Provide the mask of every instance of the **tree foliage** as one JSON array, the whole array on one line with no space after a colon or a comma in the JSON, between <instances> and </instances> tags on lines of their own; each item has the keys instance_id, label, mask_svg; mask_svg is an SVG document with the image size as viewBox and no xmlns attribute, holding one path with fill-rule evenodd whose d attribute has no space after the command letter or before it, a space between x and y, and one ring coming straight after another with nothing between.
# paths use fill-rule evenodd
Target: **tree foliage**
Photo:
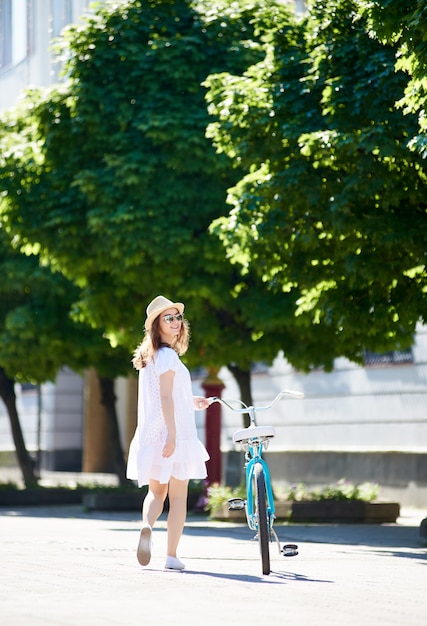
<instances>
[{"instance_id":1,"label":"tree foliage","mask_svg":"<svg viewBox=\"0 0 427 626\"><path fill-rule=\"evenodd\" d=\"M217 3L203 3L203 8L187 1L138 1L104 5L82 26L71 26L65 36L68 82L46 93L29 96L23 114L25 129L17 128L21 140L9 133L12 144L3 183L8 191L3 210L22 242L38 242L43 255L81 286L80 313L84 318L116 335L120 327L134 330L135 320L143 320L145 303L162 288L165 292L206 293L206 255L215 263L216 249L206 234L209 222L223 212L225 190L232 181L225 158L219 158L204 135L208 117L200 84L212 70L222 68L242 69L255 56L249 41L247 53L244 40L236 51L231 45L250 37L247 20L242 20L224 5L221 23L210 14Z\"/></svg>"},{"instance_id":2,"label":"tree foliage","mask_svg":"<svg viewBox=\"0 0 427 626\"><path fill-rule=\"evenodd\" d=\"M62 366L68 366L75 371L81 373L89 366L95 366L100 376L100 384L105 380L111 381L116 377L128 371L128 352L121 347L113 348L103 335L102 330L93 328L83 322L75 321L72 316L73 303L78 299L79 288L65 277L42 262L37 254L23 253L14 247L4 228L0 227L0 271L2 278L0 285L0 396L7 407L18 460L27 486L37 482L33 463L27 451L17 411L14 382L29 382L39 384L54 379ZM112 436L112 448L115 452L115 467L121 482L125 482L125 468L119 439ZM114 404L106 403L111 431L115 434L117 421Z\"/></svg>"},{"instance_id":3,"label":"tree foliage","mask_svg":"<svg viewBox=\"0 0 427 626\"><path fill-rule=\"evenodd\" d=\"M102 330L113 346L125 346L129 351L140 338L147 301L160 293L185 301L194 332L192 349L188 356L192 365L232 365L249 374L252 361L272 361L281 346L276 323L283 327L284 314L290 309L288 295L259 297L264 284L252 271L244 277L226 260L221 242L208 231L211 220L228 212L225 202L227 190L241 175L230 167L227 156L218 154L204 134L209 120L202 84L210 73L225 70L241 73L264 55L253 18L255 6L269 6L269 2L225 1L141 0L102 5L80 26L70 26L59 46L65 60L65 82L47 91L31 91L18 110L3 122L2 135L3 154L0 172L3 194L1 209L3 222L19 248L37 251L43 262L61 273L80 289L72 308L73 319ZM292 338L290 329L280 331Z\"/></svg>"},{"instance_id":4,"label":"tree foliage","mask_svg":"<svg viewBox=\"0 0 427 626\"><path fill-rule=\"evenodd\" d=\"M267 52L265 59L240 76L225 73L208 79L210 112L218 118L208 131L220 150L225 152L247 172L230 193L231 215L216 221L215 230L244 272L256 270L272 291L301 291L294 310L299 333L313 340L326 339L325 361L330 364L330 356L343 355L361 363L365 348L379 351L410 345L418 320L425 320L427 281L425 266L426 214L426 173L422 159L408 149L408 139L417 132L417 119L394 105L407 89L408 79L402 71L395 72L396 45L382 44L370 36L369 25L352 0L334 0L328 3L314 2L306 18L300 22L282 12L282 21L272 20L263 36ZM285 352L293 364L301 365L301 356Z\"/></svg>"},{"instance_id":5,"label":"tree foliage","mask_svg":"<svg viewBox=\"0 0 427 626\"><path fill-rule=\"evenodd\" d=\"M359 2L362 13L367 16L372 33L381 41L397 45L396 64L396 70L407 72L410 78L403 95L397 103L407 113L418 115L419 131L409 142L410 147L419 151L424 159L427 154L427 118L426 114L427 94L427 34L425 26L427 18L427 2L423 0L387 0L380 2L369 2L365 0Z\"/></svg>"}]
</instances>

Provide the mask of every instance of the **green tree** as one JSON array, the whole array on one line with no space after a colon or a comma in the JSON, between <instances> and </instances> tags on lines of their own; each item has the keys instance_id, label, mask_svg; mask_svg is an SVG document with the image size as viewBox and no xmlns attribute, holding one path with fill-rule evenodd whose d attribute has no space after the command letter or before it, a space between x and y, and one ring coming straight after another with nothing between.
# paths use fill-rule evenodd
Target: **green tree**
<instances>
[{"instance_id":1,"label":"green tree","mask_svg":"<svg viewBox=\"0 0 427 626\"><path fill-rule=\"evenodd\" d=\"M249 373L251 361L273 359L280 346L272 319L282 317L284 308L289 309L288 295L264 296L264 283L251 272L244 278L226 258L220 242L208 232L211 220L226 213L226 189L238 180L239 171L233 172L225 155L218 154L204 134L210 118L206 110L204 81L211 72L226 70L240 73L264 55L253 22L254 7L269 6L269 2L227 1L141 0L102 5L83 25L69 27L64 40L66 82L46 92L30 92L20 111L3 125L3 162L0 175L4 191L1 208L3 222L21 245L37 245L42 259L75 283L81 289L73 309L74 318L104 330L112 345L132 348L140 338L147 302L159 293L185 300L194 331L194 342L189 357L192 363L218 366L228 363L238 377L244 399L250 399Z\"/></svg>"},{"instance_id":2,"label":"green tree","mask_svg":"<svg viewBox=\"0 0 427 626\"><path fill-rule=\"evenodd\" d=\"M417 131L417 117L404 113L394 105L408 87L406 74L394 70L396 46L381 44L370 36L369 27L352 0L334 0L328 3L314 2L305 20L299 21L282 11L281 20L264 18L266 58L240 76L223 73L208 79L210 112L218 118L208 129L219 150L224 151L247 172L230 193L232 208L229 216L216 221L215 229L244 271L252 270L263 276L270 290L300 291L295 307L296 337L301 336L305 352L286 351L287 357L294 365L306 368L323 357L326 367L332 366L333 357L341 355L362 363L364 348L380 351L411 345L417 321L425 320L427 285L425 265L426 207L426 174L422 159L408 149L407 141Z\"/></svg>"},{"instance_id":3,"label":"green tree","mask_svg":"<svg viewBox=\"0 0 427 626\"><path fill-rule=\"evenodd\" d=\"M360 0L359 4L363 14L367 16L371 32L375 34L379 41L396 45L398 49L396 56L396 70L407 72L410 78L403 96L397 102L397 106L402 107L404 113L418 114L419 131L409 142L410 147L419 151L424 159L427 153L427 117L425 113L427 100L426 70L427 62L426 42L427 38L425 25L427 17L427 2L423 0L384 0L380 2L368 2L364 0Z\"/></svg>"},{"instance_id":4,"label":"green tree","mask_svg":"<svg viewBox=\"0 0 427 626\"><path fill-rule=\"evenodd\" d=\"M28 134L22 151L22 131L12 147L3 183L7 191L3 212L13 225L14 235L41 245L41 255L45 254L82 287L81 313L92 323L106 326L115 335L120 326L128 330L135 322L135 311L142 320L147 295L156 294L159 284L165 290L184 290L188 293L202 290L205 251L210 245L206 230L213 218L223 211L225 190L232 181L226 159L218 157L204 135L208 117L200 84L211 70L220 67L243 67L255 54L242 43L238 52L228 48L240 38L246 37L247 20L233 19L233 10L224 11L222 25L211 16L215 3L203 3L203 7L183 0L148 2L144 0L103 5L83 26L70 27L66 36L69 58L65 68L69 81L45 94L36 93L28 98L24 113ZM111 292L119 306L112 306Z\"/></svg>"},{"instance_id":5,"label":"green tree","mask_svg":"<svg viewBox=\"0 0 427 626\"><path fill-rule=\"evenodd\" d=\"M102 400L107 412L113 456L113 466L122 484L126 483L124 458L119 439L114 398L114 377L129 372L129 353L122 348L113 349L101 332L73 319L72 314L73 303L78 299L78 288L58 272L53 271L34 254L25 254L13 248L9 237L0 226L0 268L2 279L0 287L0 395L7 408L18 461L26 487L35 484L38 479L34 469L34 463L27 451L16 405L15 382L41 384L49 380L54 380L61 366L65 365L80 373L90 365L97 368Z\"/></svg>"}]
</instances>

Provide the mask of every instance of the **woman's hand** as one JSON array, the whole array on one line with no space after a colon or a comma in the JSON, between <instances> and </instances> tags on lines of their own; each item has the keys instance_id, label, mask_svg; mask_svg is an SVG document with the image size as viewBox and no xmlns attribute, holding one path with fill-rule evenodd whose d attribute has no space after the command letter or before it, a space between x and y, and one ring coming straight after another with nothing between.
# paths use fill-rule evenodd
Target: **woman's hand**
<instances>
[{"instance_id":1,"label":"woman's hand","mask_svg":"<svg viewBox=\"0 0 427 626\"><path fill-rule=\"evenodd\" d=\"M210 398L208 398L201 396L193 396L194 409L199 410L203 410L207 409L210 405L211 403Z\"/></svg>"},{"instance_id":2,"label":"woman's hand","mask_svg":"<svg viewBox=\"0 0 427 626\"><path fill-rule=\"evenodd\" d=\"M162 451L162 456L165 458L169 458L174 453L176 445L176 439L175 435L168 434Z\"/></svg>"}]
</instances>

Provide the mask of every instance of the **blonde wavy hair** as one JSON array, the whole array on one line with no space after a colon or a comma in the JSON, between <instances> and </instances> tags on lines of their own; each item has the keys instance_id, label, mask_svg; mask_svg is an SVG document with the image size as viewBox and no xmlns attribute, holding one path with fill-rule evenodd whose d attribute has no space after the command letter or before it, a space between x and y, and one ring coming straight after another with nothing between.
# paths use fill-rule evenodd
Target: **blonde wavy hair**
<instances>
[{"instance_id":1,"label":"blonde wavy hair","mask_svg":"<svg viewBox=\"0 0 427 626\"><path fill-rule=\"evenodd\" d=\"M145 367L149 361L153 359L156 352L161 348L167 346L175 350L179 356L184 355L188 348L190 340L190 327L188 322L185 318L182 323L180 332L170 345L162 341L160 331L160 314L152 323L150 330L146 332L143 340L135 350L131 361L135 369L139 370Z\"/></svg>"}]
</instances>

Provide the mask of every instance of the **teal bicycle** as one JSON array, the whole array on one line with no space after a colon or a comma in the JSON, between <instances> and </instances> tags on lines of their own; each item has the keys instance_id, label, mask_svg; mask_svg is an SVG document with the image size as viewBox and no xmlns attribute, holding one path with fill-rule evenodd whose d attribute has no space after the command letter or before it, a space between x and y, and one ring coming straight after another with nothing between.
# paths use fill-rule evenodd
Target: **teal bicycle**
<instances>
[{"instance_id":1,"label":"teal bicycle","mask_svg":"<svg viewBox=\"0 0 427 626\"><path fill-rule=\"evenodd\" d=\"M241 445L245 453L245 463L246 499L240 498L233 498L228 501L230 510L245 510L248 525L251 530L255 531L258 540L263 574L267 575L271 573L269 544L274 540L278 546L279 554L288 557L298 555L298 546L294 544L285 544L282 548L273 526L275 518L275 507L271 479L268 466L262 454L268 447L269 442L276 434L273 426L258 426L256 422L256 414L270 409L284 396L302 398L304 394L294 391L281 391L269 405L260 407L246 406L242 401L237 401L240 405L238 409L234 407L227 401L217 397L211 398L211 402L219 402L230 410L240 414L248 414L250 418L250 423L249 427L236 431L233 435L233 443Z\"/></svg>"}]
</instances>

